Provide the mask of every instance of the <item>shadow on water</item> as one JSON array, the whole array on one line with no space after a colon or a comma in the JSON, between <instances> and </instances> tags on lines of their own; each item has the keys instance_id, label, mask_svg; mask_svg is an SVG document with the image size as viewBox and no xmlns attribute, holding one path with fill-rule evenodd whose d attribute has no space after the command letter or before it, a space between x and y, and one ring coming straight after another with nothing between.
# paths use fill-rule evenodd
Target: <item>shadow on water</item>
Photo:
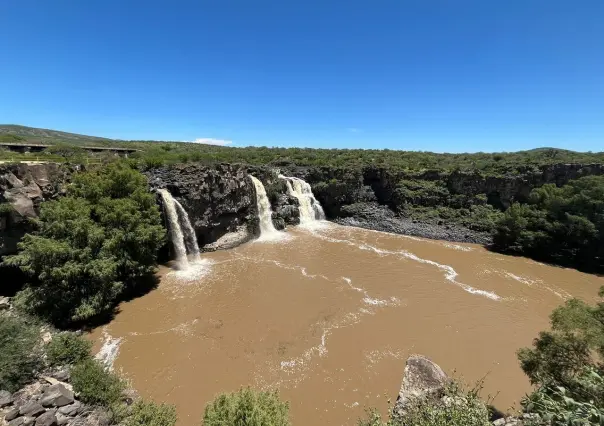
<instances>
[{"instance_id":1,"label":"shadow on water","mask_svg":"<svg viewBox=\"0 0 604 426\"><path fill-rule=\"evenodd\" d=\"M589 263L581 262L577 263L565 257L561 257L553 259L551 257L541 256L537 253L519 253L515 251L509 251L503 250L493 244L483 245L484 248L493 253L501 254L517 258L521 258L538 262L551 267L563 269L574 269L582 272L600 277L604 277L604 259L600 259L595 256Z\"/></svg>"},{"instance_id":2,"label":"shadow on water","mask_svg":"<svg viewBox=\"0 0 604 426\"><path fill-rule=\"evenodd\" d=\"M84 321L71 323L68 327L69 329L78 330L89 332L96 328L109 324L120 312L119 305L124 302L128 302L144 296L157 288L160 281L159 277L155 274L148 274L127 286L125 290L117 301L116 305L112 309L95 316Z\"/></svg>"}]
</instances>

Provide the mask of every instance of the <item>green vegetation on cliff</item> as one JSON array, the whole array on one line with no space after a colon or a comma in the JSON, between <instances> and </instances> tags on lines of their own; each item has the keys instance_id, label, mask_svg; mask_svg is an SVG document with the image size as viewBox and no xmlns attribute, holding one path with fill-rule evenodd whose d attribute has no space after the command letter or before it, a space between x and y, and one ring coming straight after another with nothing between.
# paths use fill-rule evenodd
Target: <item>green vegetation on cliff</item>
<instances>
[{"instance_id":1,"label":"green vegetation on cliff","mask_svg":"<svg viewBox=\"0 0 604 426\"><path fill-rule=\"evenodd\" d=\"M576 266L587 269L600 271L604 270L604 176L589 176L572 181L561 187L550 184L532 190L527 204L514 203L506 212L497 225L494 237L494 247L499 250L526 255L535 258L560 264Z\"/></svg>"},{"instance_id":2,"label":"green vegetation on cliff","mask_svg":"<svg viewBox=\"0 0 604 426\"><path fill-rule=\"evenodd\" d=\"M30 277L29 285L17 295L16 304L20 307L58 324L88 319L109 311L124 292L134 289L154 272L158 250L164 242L165 232L161 224L160 214L153 195L148 191L146 178L138 172L120 163L116 163L96 171L76 175L66 197L43 203L35 232L25 236L19 244L19 254L8 256L4 261L6 265L18 267Z\"/></svg>"}]
</instances>

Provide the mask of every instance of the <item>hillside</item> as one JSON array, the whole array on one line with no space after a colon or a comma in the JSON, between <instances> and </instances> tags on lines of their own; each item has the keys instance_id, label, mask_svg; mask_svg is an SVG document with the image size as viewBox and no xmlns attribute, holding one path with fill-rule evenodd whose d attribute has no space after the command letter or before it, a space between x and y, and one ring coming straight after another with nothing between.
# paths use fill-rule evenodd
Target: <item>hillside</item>
<instances>
[{"instance_id":1,"label":"hillside","mask_svg":"<svg viewBox=\"0 0 604 426\"><path fill-rule=\"evenodd\" d=\"M77 134L53 130L14 125L0 125L0 139L8 137L20 142L56 145L36 157L43 161L45 155L52 155L52 161L68 160L73 162L91 154L81 151L78 147L94 145L99 146L135 148L141 151L131 156L133 160L140 161L142 166L147 168L176 163L199 162L207 164L220 163L241 163L255 165L264 165L268 164L280 167L292 165L303 166L320 166L356 169L371 167L386 168L391 170L416 172L431 171L451 172L457 170L468 172L476 172L489 176L516 175L537 170L540 166L555 164L583 164L604 163L604 152L594 153L578 152L552 148L539 148L526 151L493 153L460 153L454 154L396 150L348 149L330 149L259 147L227 147L195 143L164 141L124 141ZM22 158L11 153L10 158L17 160ZM4 155L0 152L0 159Z\"/></svg>"}]
</instances>

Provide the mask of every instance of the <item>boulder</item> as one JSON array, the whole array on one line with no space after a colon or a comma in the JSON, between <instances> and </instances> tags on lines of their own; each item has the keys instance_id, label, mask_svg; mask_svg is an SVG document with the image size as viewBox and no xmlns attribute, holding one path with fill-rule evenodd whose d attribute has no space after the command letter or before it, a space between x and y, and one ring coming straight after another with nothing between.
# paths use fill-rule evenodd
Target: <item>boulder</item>
<instances>
[{"instance_id":1,"label":"boulder","mask_svg":"<svg viewBox=\"0 0 604 426\"><path fill-rule=\"evenodd\" d=\"M19 410L18 408L14 408L5 413L4 420L8 422L18 417L19 415Z\"/></svg>"},{"instance_id":2,"label":"boulder","mask_svg":"<svg viewBox=\"0 0 604 426\"><path fill-rule=\"evenodd\" d=\"M83 407L81 403L79 401L75 401L74 403L60 407L58 411L61 414L68 416L74 416L78 414L82 411Z\"/></svg>"},{"instance_id":3,"label":"boulder","mask_svg":"<svg viewBox=\"0 0 604 426\"><path fill-rule=\"evenodd\" d=\"M9 405L13 403L14 399L11 393L5 390L1 390L0 393L0 408L2 408Z\"/></svg>"},{"instance_id":4,"label":"boulder","mask_svg":"<svg viewBox=\"0 0 604 426\"><path fill-rule=\"evenodd\" d=\"M394 407L394 412L395 416L400 416L404 415L405 409L409 402L417 398L440 397L442 392L448 381L448 377L439 366L427 358L421 355L412 355L407 359L402 383L397 400Z\"/></svg>"},{"instance_id":5,"label":"boulder","mask_svg":"<svg viewBox=\"0 0 604 426\"><path fill-rule=\"evenodd\" d=\"M57 424L57 419L53 410L49 410L44 413L37 418L35 422L35 426L56 426Z\"/></svg>"},{"instance_id":6,"label":"boulder","mask_svg":"<svg viewBox=\"0 0 604 426\"><path fill-rule=\"evenodd\" d=\"M9 297L0 297L0 311L2 310L6 310L10 309L11 306L10 299Z\"/></svg>"},{"instance_id":7,"label":"boulder","mask_svg":"<svg viewBox=\"0 0 604 426\"><path fill-rule=\"evenodd\" d=\"M57 413L56 416L56 422L57 426L59 426L66 425L71 419L70 417L60 413Z\"/></svg>"},{"instance_id":8,"label":"boulder","mask_svg":"<svg viewBox=\"0 0 604 426\"><path fill-rule=\"evenodd\" d=\"M34 425L36 419L33 417L29 417L25 416L27 417L23 417L23 425L21 426L30 426Z\"/></svg>"},{"instance_id":9,"label":"boulder","mask_svg":"<svg viewBox=\"0 0 604 426\"><path fill-rule=\"evenodd\" d=\"M8 422L8 426L23 426L24 424L24 418L22 417L18 417Z\"/></svg>"},{"instance_id":10,"label":"boulder","mask_svg":"<svg viewBox=\"0 0 604 426\"><path fill-rule=\"evenodd\" d=\"M40 404L45 407L60 407L74 403L74 393L67 389L61 384L56 384L49 387L43 395L40 401Z\"/></svg>"},{"instance_id":11,"label":"boulder","mask_svg":"<svg viewBox=\"0 0 604 426\"><path fill-rule=\"evenodd\" d=\"M26 405L21 406L19 411L20 415L26 415L32 417L36 417L45 412L46 411L43 406L42 406L38 403L35 401L30 401L25 404Z\"/></svg>"}]
</instances>

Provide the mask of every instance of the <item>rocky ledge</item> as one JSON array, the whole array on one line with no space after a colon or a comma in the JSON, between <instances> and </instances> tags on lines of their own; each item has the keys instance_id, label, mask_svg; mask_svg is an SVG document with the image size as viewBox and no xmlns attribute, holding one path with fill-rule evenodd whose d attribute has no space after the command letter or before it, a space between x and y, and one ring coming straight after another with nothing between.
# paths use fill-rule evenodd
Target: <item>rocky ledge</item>
<instances>
[{"instance_id":1,"label":"rocky ledge","mask_svg":"<svg viewBox=\"0 0 604 426\"><path fill-rule=\"evenodd\" d=\"M445 224L441 225L419 221L399 216L388 207L374 202L358 203L345 207L342 211L348 216L335 218L331 220L341 225L357 227L379 231L447 241L483 244L487 245L491 243L492 239L490 234L475 231L456 224Z\"/></svg>"},{"instance_id":2,"label":"rocky ledge","mask_svg":"<svg viewBox=\"0 0 604 426\"><path fill-rule=\"evenodd\" d=\"M84 426L88 425L103 426L110 426L110 417L108 412L101 408L86 405L77 400L70 384L49 376L44 376L37 381L12 394L7 391L0 391L0 414L3 418L3 425L14 426ZM65 370L54 375L64 380L69 380L69 375Z\"/></svg>"},{"instance_id":3,"label":"rocky ledge","mask_svg":"<svg viewBox=\"0 0 604 426\"><path fill-rule=\"evenodd\" d=\"M449 407L453 404L461 405L467 402L461 397L452 397L445 394L446 386L451 380L443 370L438 365L422 355L411 355L406 362L402 384L392 413L393 418L403 420L411 405L420 400L430 399L434 405L441 405ZM492 415L492 426L526 426L545 425L537 414L525 414L513 416Z\"/></svg>"}]
</instances>

